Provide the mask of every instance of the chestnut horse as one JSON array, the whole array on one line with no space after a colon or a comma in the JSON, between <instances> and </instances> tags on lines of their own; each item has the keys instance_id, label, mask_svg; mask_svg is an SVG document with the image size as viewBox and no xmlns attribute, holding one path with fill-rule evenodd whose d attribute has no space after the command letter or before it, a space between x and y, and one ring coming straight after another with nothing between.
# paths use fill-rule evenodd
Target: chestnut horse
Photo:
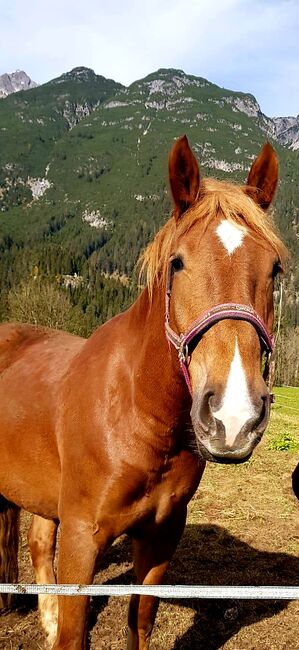
<instances>
[{"instance_id":1,"label":"chestnut horse","mask_svg":"<svg viewBox=\"0 0 299 650\"><path fill-rule=\"evenodd\" d=\"M197 488L207 460L236 463L248 459L267 426L269 415L269 392L261 370L263 350L269 357L273 319L273 279L283 263L285 250L266 211L273 198L278 178L278 159L270 144L266 144L252 165L246 187L209 179L201 180L197 162L184 135L174 145L169 156L169 176L174 205L173 214L143 255L143 271L147 273L147 285L131 308L97 329L88 340L68 334L29 325L7 324L0 327L0 364L1 374L0 535L1 581L16 579L17 525L19 507L35 514L29 540L37 582L54 583L53 561L57 523L61 523L57 572L57 583L92 583L96 560L118 536L126 532L133 538L134 567L140 584L162 584L165 573L185 526L187 505ZM56 598L40 598L42 623L55 650L87 648L87 597L60 596L56 622ZM128 648L143 650L148 647L159 600L153 597L137 596L130 599Z\"/></svg>"}]
</instances>

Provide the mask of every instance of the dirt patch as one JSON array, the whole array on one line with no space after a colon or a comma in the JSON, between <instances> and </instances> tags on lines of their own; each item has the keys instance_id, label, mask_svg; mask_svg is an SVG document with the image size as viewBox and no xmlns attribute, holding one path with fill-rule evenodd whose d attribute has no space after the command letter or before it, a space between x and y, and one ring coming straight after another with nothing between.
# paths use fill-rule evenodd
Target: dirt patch
<instances>
[{"instance_id":1,"label":"dirt patch","mask_svg":"<svg viewBox=\"0 0 299 650\"><path fill-rule=\"evenodd\" d=\"M299 585L299 551L298 504L291 490L291 474L297 462L295 453L270 450L267 437L259 446L251 460L244 465L236 466L208 465L200 487L190 505L186 529L167 576L167 581L172 584L260 585ZM299 609L298 602L274 601L188 600L161 601L151 644L152 650L219 650L298 650ZM92 650L109 649L125 650L126 644L126 624L128 598L93 598L90 621ZM36 650L45 648L44 636L39 627L35 597L20 596L17 609L0 617L0 647L4 650ZM123 537L115 543L105 557L95 579L96 583L128 584L134 581L128 537ZM20 552L20 581L33 581L26 539L30 515L23 513Z\"/></svg>"}]
</instances>

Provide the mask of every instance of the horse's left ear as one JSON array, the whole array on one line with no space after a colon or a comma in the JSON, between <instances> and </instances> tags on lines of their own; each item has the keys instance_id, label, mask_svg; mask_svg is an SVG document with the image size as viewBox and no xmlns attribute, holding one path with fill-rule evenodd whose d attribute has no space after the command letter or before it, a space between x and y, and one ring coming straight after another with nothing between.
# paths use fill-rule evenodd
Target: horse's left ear
<instances>
[{"instance_id":1,"label":"horse's left ear","mask_svg":"<svg viewBox=\"0 0 299 650\"><path fill-rule=\"evenodd\" d=\"M189 145L186 135L177 140L170 151L169 160L169 179L175 207L174 217L177 219L194 203L198 196L200 181L199 169L197 161Z\"/></svg>"},{"instance_id":2,"label":"horse's left ear","mask_svg":"<svg viewBox=\"0 0 299 650\"><path fill-rule=\"evenodd\" d=\"M246 192L259 204L262 209L266 210L272 201L274 196L278 181L278 175L279 165L277 155L271 144L267 142L262 148L260 153L253 163L248 176Z\"/></svg>"}]
</instances>

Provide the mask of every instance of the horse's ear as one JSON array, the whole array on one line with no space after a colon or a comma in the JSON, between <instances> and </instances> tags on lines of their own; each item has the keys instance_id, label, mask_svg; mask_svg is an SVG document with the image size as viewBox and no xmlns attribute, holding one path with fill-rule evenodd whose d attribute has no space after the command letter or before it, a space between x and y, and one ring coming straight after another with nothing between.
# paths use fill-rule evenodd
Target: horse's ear
<instances>
[{"instance_id":1,"label":"horse's ear","mask_svg":"<svg viewBox=\"0 0 299 650\"><path fill-rule=\"evenodd\" d=\"M265 210L268 208L274 196L278 181L278 175L279 165L277 155L271 144L267 142L262 148L258 156L254 161L249 172L246 191L255 201L257 203Z\"/></svg>"},{"instance_id":2,"label":"horse's ear","mask_svg":"<svg viewBox=\"0 0 299 650\"><path fill-rule=\"evenodd\" d=\"M169 179L173 198L175 206L175 211L174 213L176 220L194 203L198 196L200 180L199 169L197 161L189 145L186 134L175 142L170 152L169 159Z\"/></svg>"}]
</instances>

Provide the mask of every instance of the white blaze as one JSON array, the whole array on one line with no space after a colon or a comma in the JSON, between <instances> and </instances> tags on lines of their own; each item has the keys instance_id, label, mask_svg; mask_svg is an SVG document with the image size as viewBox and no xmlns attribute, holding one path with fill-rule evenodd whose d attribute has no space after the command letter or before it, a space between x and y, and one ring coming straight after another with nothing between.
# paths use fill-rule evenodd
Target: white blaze
<instances>
[{"instance_id":1,"label":"white blaze","mask_svg":"<svg viewBox=\"0 0 299 650\"><path fill-rule=\"evenodd\" d=\"M227 220L222 220L218 226L216 232L220 240L230 255L235 251L235 249L241 246L245 235L246 234L246 230L234 224Z\"/></svg>"},{"instance_id":2,"label":"white blaze","mask_svg":"<svg viewBox=\"0 0 299 650\"><path fill-rule=\"evenodd\" d=\"M230 445L234 443L236 437L245 423L256 414L250 398L246 378L239 351L238 343L236 338L235 350L228 377L223 399L223 403L221 407L218 411L213 411L213 416L224 423L226 434L226 443Z\"/></svg>"}]
</instances>

